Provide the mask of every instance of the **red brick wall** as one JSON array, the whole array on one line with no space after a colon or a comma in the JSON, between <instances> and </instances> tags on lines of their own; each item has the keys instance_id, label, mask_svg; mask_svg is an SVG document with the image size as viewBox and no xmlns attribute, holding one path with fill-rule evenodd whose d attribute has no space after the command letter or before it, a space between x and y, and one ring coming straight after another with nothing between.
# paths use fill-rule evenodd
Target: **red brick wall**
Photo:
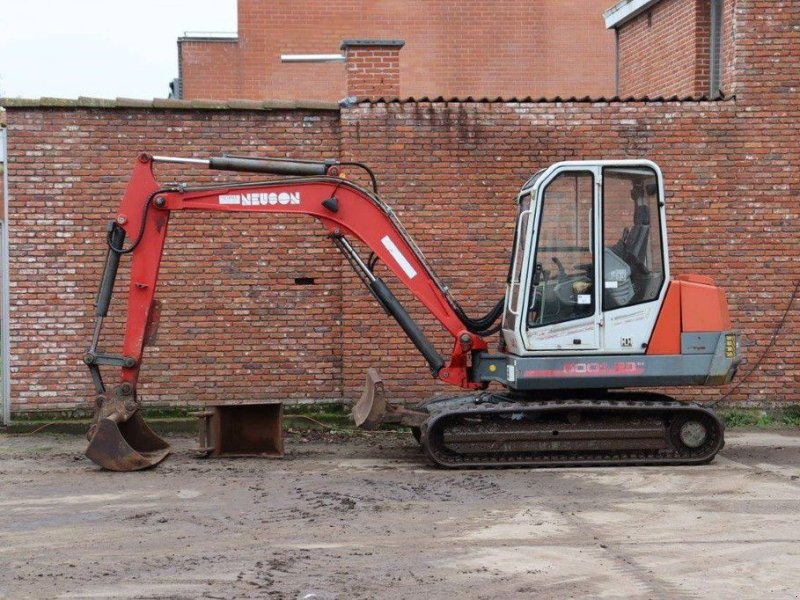
<instances>
[{"instance_id":1,"label":"red brick wall","mask_svg":"<svg viewBox=\"0 0 800 600\"><path fill-rule=\"evenodd\" d=\"M510 0L495 4L479 0L450 0L434 2L423 0L343 0L334 3L323 0L307 0L298 12L298 3L290 0L239 0L239 51L220 50L219 42L183 44L184 98L305 99L339 100L345 96L345 74L343 64L281 64L279 55L291 53L337 53L343 39L362 38L401 39L407 41L400 58L401 96L523 97L528 96L612 95L614 91L614 34L604 28L602 14L610 0L585 0L581 2Z\"/></svg>"},{"instance_id":2,"label":"red brick wall","mask_svg":"<svg viewBox=\"0 0 800 600\"><path fill-rule=\"evenodd\" d=\"M738 385L733 401L797 403L800 378L800 302L796 303L770 346L800 273L800 209L797 171L800 155L796 126L800 116L795 63L787 59L800 51L800 3L739 0L736 17L736 99L722 102L652 103L425 103L361 105L340 112L30 108L10 106L8 113L11 187L12 392L15 410L85 406L92 396L88 377L79 359L90 338L91 309L103 255L103 222L114 212L134 155L141 150L200 156L228 151L360 159L374 166L384 195L468 313L484 313L502 294L513 230L514 194L530 173L557 160L648 157L660 163L666 178L672 274L691 272L711 276L727 290L734 326L743 332L745 360ZM142 388L147 402L184 404L240 398L351 399L357 395L365 367L378 366L385 375L390 398L418 399L434 391L453 390L433 383L425 364L398 327L375 306L316 226L287 218L242 218L176 215L159 294L167 303L158 347L148 350ZM444 354L451 343L401 287L393 287ZM678 389L680 398L717 398L718 389ZM295 287L295 276L318 276L316 286ZM202 170L192 180L209 181ZM178 177L173 169L163 179Z\"/></svg>"},{"instance_id":3,"label":"red brick wall","mask_svg":"<svg viewBox=\"0 0 800 600\"><path fill-rule=\"evenodd\" d=\"M241 57L241 47L238 40L195 40L183 38L178 43L178 47L182 97L210 99L239 97L238 91L243 86L242 71L236 66Z\"/></svg>"},{"instance_id":4,"label":"red brick wall","mask_svg":"<svg viewBox=\"0 0 800 600\"><path fill-rule=\"evenodd\" d=\"M399 60L400 46L374 45L350 45L345 48L346 62L346 93L348 97L384 97L388 98L397 97L400 93L400 75Z\"/></svg>"},{"instance_id":5,"label":"red brick wall","mask_svg":"<svg viewBox=\"0 0 800 600\"><path fill-rule=\"evenodd\" d=\"M727 288L735 325L745 334L745 353L751 365L767 343L800 271L796 241L800 235L795 176L788 166L800 159L797 142L789 138L794 122L779 113L760 119L762 127L752 130L750 108L727 103L582 104L422 104L364 105L342 112L341 157L367 160L377 172L384 194L438 272L471 314L485 312L502 293L513 229L515 191L532 172L556 160L647 156L660 162L666 176L673 273L694 272L712 276ZM410 399L447 389L432 382L423 361L399 329L374 304L340 260L318 228L290 218L242 218L180 214L174 217L159 295L166 303L158 347L148 350L141 388L148 403L192 404L212 400L255 398L323 399L356 397L366 366L380 367L392 397ZM329 156L339 153L336 121L331 114L197 111L9 110L12 190L12 367L14 410L83 406L92 394L80 357L90 338L90 308L104 252L103 223L114 210L129 172L129 161L139 149L200 156L227 151ZM796 308L772 353L767 356L756 377L735 395L739 401L797 401L798 355L788 351L800 342ZM393 286L444 354L451 342L401 287ZM295 287L296 276L317 276L316 286ZM697 397L700 392L680 391L682 397ZM191 180L208 181L201 170ZM779 152L771 142L785 140Z\"/></svg>"},{"instance_id":6,"label":"red brick wall","mask_svg":"<svg viewBox=\"0 0 800 600\"><path fill-rule=\"evenodd\" d=\"M624 97L693 96L697 97L709 94L710 5L708 0L663 0L623 25L619 29L619 52L618 59L620 95Z\"/></svg>"},{"instance_id":7,"label":"red brick wall","mask_svg":"<svg viewBox=\"0 0 800 600\"><path fill-rule=\"evenodd\" d=\"M662 166L666 179L673 274L692 272L712 276L728 291L735 325L743 330L746 356L752 362L766 343L800 273L797 242L800 226L800 211L789 190L797 183L782 166L789 156L798 157L797 143L777 156L769 156L767 139L754 143L749 113L732 102L706 103L489 105L459 104L364 106L343 114L342 149L345 157L369 158L376 167L386 195L441 277L472 314L485 312L502 293L513 232L513 194L531 173L555 161L569 159L651 157ZM423 396L436 388L425 377L423 364L406 341L383 328L369 327L381 314L366 300L345 304L345 357L345 393L353 395L370 360L390 370L389 393L408 397ZM800 341L796 307L776 351L768 356L753 383L745 384L735 398L756 401L796 401L800 359L785 350ZM385 348L388 343L394 350L389 357L377 350L362 360L363 348ZM414 312L431 332L439 330L421 311ZM792 128L791 119L779 119L784 135ZM450 342L442 336L434 338L445 352ZM698 397L702 392L681 390L681 397ZM707 390L706 397L716 397L719 391Z\"/></svg>"},{"instance_id":8,"label":"red brick wall","mask_svg":"<svg viewBox=\"0 0 800 600\"><path fill-rule=\"evenodd\" d=\"M85 407L92 396L87 370L79 362L90 341L93 303L105 253L105 222L114 215L137 153L144 150L166 155L195 156L219 155L222 150L259 155L283 155L307 158L338 155L338 113L334 111L208 111L53 109L9 109L9 179L13 194L10 219L12 378L13 409L17 411ZM146 403L192 405L211 400L282 398L337 399L341 397L340 285L341 256L331 248L322 227L306 219L180 213L172 216L157 295L165 302L157 346L147 348L140 389ZM118 285L101 350L121 351L121 323L126 285ZM213 181L206 170L158 166L161 181ZM316 285L296 286L295 277L316 277ZM106 369L110 382L116 379L115 369ZM124 268L118 281L128 281ZM212 179L225 180L225 173Z\"/></svg>"}]
</instances>

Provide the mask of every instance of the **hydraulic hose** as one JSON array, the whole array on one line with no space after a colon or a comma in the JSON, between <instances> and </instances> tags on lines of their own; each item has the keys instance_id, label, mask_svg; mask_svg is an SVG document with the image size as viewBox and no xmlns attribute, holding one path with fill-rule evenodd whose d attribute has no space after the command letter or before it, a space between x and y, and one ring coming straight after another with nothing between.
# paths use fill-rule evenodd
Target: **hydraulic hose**
<instances>
[{"instance_id":1,"label":"hydraulic hose","mask_svg":"<svg viewBox=\"0 0 800 600\"><path fill-rule=\"evenodd\" d=\"M486 315L477 319L470 318L457 303L453 302L453 307L457 315L461 320L470 332L480 335L492 335L500 330L501 325L492 328L492 326L502 313L505 303L505 299L503 296L496 304Z\"/></svg>"}]
</instances>

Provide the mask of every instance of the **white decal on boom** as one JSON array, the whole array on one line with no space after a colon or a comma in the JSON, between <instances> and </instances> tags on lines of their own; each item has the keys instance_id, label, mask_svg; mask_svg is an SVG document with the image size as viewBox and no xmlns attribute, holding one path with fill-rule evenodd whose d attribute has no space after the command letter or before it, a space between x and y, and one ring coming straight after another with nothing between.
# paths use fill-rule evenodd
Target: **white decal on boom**
<instances>
[{"instance_id":1,"label":"white decal on boom","mask_svg":"<svg viewBox=\"0 0 800 600\"><path fill-rule=\"evenodd\" d=\"M225 205L257 206L278 205L299 205L301 201L300 192L271 192L269 193L227 194L223 194L219 195L219 205Z\"/></svg>"},{"instance_id":2,"label":"white decal on boom","mask_svg":"<svg viewBox=\"0 0 800 600\"><path fill-rule=\"evenodd\" d=\"M417 275L416 271L392 240L388 236L384 236L381 241L384 246L409 278L412 279Z\"/></svg>"}]
</instances>

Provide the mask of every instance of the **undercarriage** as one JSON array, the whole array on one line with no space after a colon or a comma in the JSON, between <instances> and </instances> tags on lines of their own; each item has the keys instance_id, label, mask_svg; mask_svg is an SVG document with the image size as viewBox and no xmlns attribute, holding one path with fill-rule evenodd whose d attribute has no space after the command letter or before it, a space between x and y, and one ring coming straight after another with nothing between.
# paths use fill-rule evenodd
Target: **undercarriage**
<instances>
[{"instance_id":1,"label":"undercarriage","mask_svg":"<svg viewBox=\"0 0 800 600\"><path fill-rule=\"evenodd\" d=\"M442 468L499 467L552 467L701 464L710 462L724 445L724 426L711 409L696 404L681 402L667 396L653 393L597 390L538 392L527 394L511 392L481 392L431 399L412 410L387 402L380 377L373 370L368 376L367 390L353 411L357 424L370 428L384 422L409 425L427 457L435 465Z\"/></svg>"}]
</instances>

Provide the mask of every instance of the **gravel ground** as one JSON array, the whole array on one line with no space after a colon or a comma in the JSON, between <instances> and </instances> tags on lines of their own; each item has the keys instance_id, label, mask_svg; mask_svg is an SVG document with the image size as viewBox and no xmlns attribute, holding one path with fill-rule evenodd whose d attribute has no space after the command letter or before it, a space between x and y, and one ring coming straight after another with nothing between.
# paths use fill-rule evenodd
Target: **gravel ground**
<instances>
[{"instance_id":1,"label":"gravel ground","mask_svg":"<svg viewBox=\"0 0 800 600\"><path fill-rule=\"evenodd\" d=\"M725 450L711 465L700 467L442 471L428 467L410 435L389 432L348 436L289 436L284 459L195 459L192 452L195 441L185 437L171 438L175 451L161 466L146 472L120 474L101 471L81 455L86 442L75 436L0 434L0 598L313 598L329 600L388 598L800 598L800 434L796 432L730 432Z\"/></svg>"}]
</instances>

